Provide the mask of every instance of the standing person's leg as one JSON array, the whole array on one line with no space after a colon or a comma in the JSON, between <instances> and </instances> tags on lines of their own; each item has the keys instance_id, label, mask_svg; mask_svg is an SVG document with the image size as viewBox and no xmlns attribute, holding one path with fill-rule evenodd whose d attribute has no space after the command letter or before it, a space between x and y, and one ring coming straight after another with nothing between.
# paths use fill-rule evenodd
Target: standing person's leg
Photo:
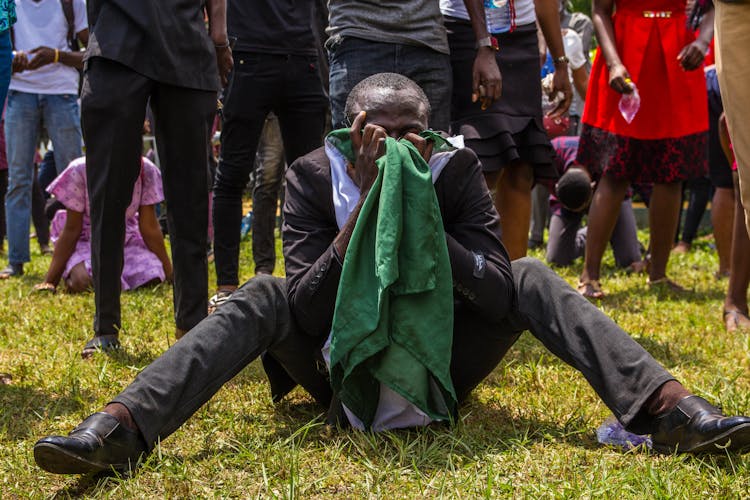
<instances>
[{"instance_id":1,"label":"standing person's leg","mask_svg":"<svg viewBox=\"0 0 750 500\"><path fill-rule=\"evenodd\" d=\"M689 250L696 235L701 221L711 195L711 184L709 179L704 176L687 181L687 186L690 192L688 200L688 207L685 214L684 225L682 232L682 236L679 240L678 246L685 250Z\"/></svg>"},{"instance_id":2,"label":"standing person's leg","mask_svg":"<svg viewBox=\"0 0 750 500\"><path fill-rule=\"evenodd\" d=\"M107 349L118 345L116 337L121 327L120 292L125 230L125 212L131 201L134 184L140 172L142 143L141 137L147 99L152 89L152 82L145 77L116 62L100 58L94 58L89 61L82 90L82 122L87 144L86 168L91 220L91 245L95 308L94 329L95 337L84 350L83 355L88 357L98 348Z\"/></svg>"},{"instance_id":3,"label":"standing person's leg","mask_svg":"<svg viewBox=\"0 0 750 500\"><path fill-rule=\"evenodd\" d=\"M154 114L156 138L160 156L165 197L168 208L167 215L174 273L174 306L175 320L178 336L192 328L207 315L208 274L207 249L208 213L207 157L209 146L207 142L210 119L216 108L216 92L189 89L160 84L152 94L151 104ZM239 232L239 224L235 229Z\"/></svg>"},{"instance_id":4,"label":"standing person's leg","mask_svg":"<svg viewBox=\"0 0 750 500\"><path fill-rule=\"evenodd\" d=\"M727 292L724 303L723 319L727 332L733 332L740 328L750 329L750 318L748 318L748 306L747 295L750 282L750 238L747 233L743 218L743 210L739 194L739 187L737 184L736 193L733 233L731 251L730 272Z\"/></svg>"},{"instance_id":5,"label":"standing person's leg","mask_svg":"<svg viewBox=\"0 0 750 500\"><path fill-rule=\"evenodd\" d=\"M585 239L582 240L583 245L578 244L581 239L577 236L581 225L582 215L583 214L572 212L563 208L557 213L553 213L550 220L550 226L546 257L547 261L552 264L560 266L570 266L576 258L583 256L585 248Z\"/></svg>"},{"instance_id":6,"label":"standing person's leg","mask_svg":"<svg viewBox=\"0 0 750 500\"><path fill-rule=\"evenodd\" d=\"M628 181L604 175L599 182L591 203L588 214L587 234L584 267L580 280L579 291L582 295L591 298L600 298L604 296L599 283L601 268L601 263L607 244L610 239L619 214L620 208L627 191Z\"/></svg>"},{"instance_id":7,"label":"standing person's leg","mask_svg":"<svg viewBox=\"0 0 750 500\"><path fill-rule=\"evenodd\" d=\"M750 127L746 126L747 114L750 109L750 87L747 83L750 79L750 53L747 49L750 45L750 6L746 3L736 3L716 2L715 9L716 65L720 88L738 167L741 197L745 212L745 224L750 232Z\"/></svg>"},{"instance_id":8,"label":"standing person's leg","mask_svg":"<svg viewBox=\"0 0 750 500\"><path fill-rule=\"evenodd\" d=\"M534 174L531 166L525 162L503 167L497 187L495 199L495 205L500 216L502 228L503 242L512 260L523 257L527 254L528 244L529 228L531 213L531 191L534 181Z\"/></svg>"},{"instance_id":9,"label":"standing person's leg","mask_svg":"<svg viewBox=\"0 0 750 500\"><path fill-rule=\"evenodd\" d=\"M649 226L650 242L649 246L651 257L649 272L649 284L656 284L663 283L675 290L679 290L680 286L666 278L667 265L673 241L673 237L676 232L678 223L681 195L680 189L681 185L680 181L672 183L654 183L653 192L649 207Z\"/></svg>"},{"instance_id":10,"label":"standing person's leg","mask_svg":"<svg viewBox=\"0 0 750 500\"><path fill-rule=\"evenodd\" d=\"M45 96L47 104L44 111L44 119L53 147L53 155L58 175L68 166L71 161L82 156L82 139L80 111L76 95L67 94L65 95L51 95Z\"/></svg>"},{"instance_id":11,"label":"standing person's leg","mask_svg":"<svg viewBox=\"0 0 750 500\"><path fill-rule=\"evenodd\" d=\"M549 190L542 184L536 184L532 189L531 194L532 198L529 243L529 248L535 248L543 246L544 242L544 233L549 215Z\"/></svg>"},{"instance_id":12,"label":"standing person's leg","mask_svg":"<svg viewBox=\"0 0 750 500\"><path fill-rule=\"evenodd\" d=\"M610 239L610 243L612 247L616 265L621 268L625 268L641 262L642 258L640 245L637 235L637 227L631 199L628 198L622 202L619 215ZM636 267L634 266L630 268L634 271L640 271L640 266Z\"/></svg>"},{"instance_id":13,"label":"standing person's leg","mask_svg":"<svg viewBox=\"0 0 750 500\"><path fill-rule=\"evenodd\" d=\"M5 200L8 183L8 173L7 169L0 170L0 254L5 254L5 246L4 242L6 234ZM1 130L0 134L2 134Z\"/></svg>"},{"instance_id":14,"label":"standing person's leg","mask_svg":"<svg viewBox=\"0 0 750 500\"><path fill-rule=\"evenodd\" d=\"M34 166L34 176L32 186L32 210L31 215L36 233L36 237L42 254L51 253L49 246L50 236L50 230L49 226L50 222L47 217L45 212L46 206L46 201L41 187L38 181L38 169Z\"/></svg>"},{"instance_id":15,"label":"standing person's leg","mask_svg":"<svg viewBox=\"0 0 750 500\"><path fill-rule=\"evenodd\" d=\"M252 248L256 274L272 274L275 266L276 255L275 248L275 224L280 188L285 169L284 145L281 136L278 119L274 114L269 114L266 120L261 137L256 158L257 165L253 193Z\"/></svg>"},{"instance_id":16,"label":"standing person's leg","mask_svg":"<svg viewBox=\"0 0 750 500\"><path fill-rule=\"evenodd\" d=\"M0 272L0 279L23 274L23 264L30 261L29 235L31 212L31 192L33 180L33 162L41 116L38 94L10 91L8 95L5 119L5 132L8 167L8 187L5 200L9 267Z\"/></svg>"},{"instance_id":17,"label":"standing person's leg","mask_svg":"<svg viewBox=\"0 0 750 500\"><path fill-rule=\"evenodd\" d=\"M220 292L231 293L240 284L239 267L240 231L242 215L242 196L254 163L257 147L266 117L271 110L274 97L281 91L283 65L287 56L234 52L234 67L224 102L221 138L221 155L214 182L213 193L214 264L216 271L217 287Z\"/></svg>"},{"instance_id":18,"label":"standing person's leg","mask_svg":"<svg viewBox=\"0 0 750 500\"><path fill-rule=\"evenodd\" d=\"M731 259L731 252L734 227L735 205L735 194L732 188L716 187L713 198L711 202L711 221L714 233L714 238L719 259L719 268L716 274L717 277L725 277L730 273L731 269L730 263ZM745 216L741 212L740 216Z\"/></svg>"}]
</instances>

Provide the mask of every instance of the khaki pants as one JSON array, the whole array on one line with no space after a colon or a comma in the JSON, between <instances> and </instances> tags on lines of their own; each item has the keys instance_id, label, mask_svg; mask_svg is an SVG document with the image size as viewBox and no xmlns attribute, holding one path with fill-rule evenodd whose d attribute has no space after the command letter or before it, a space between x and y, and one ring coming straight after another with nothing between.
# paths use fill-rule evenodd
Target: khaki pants
<instances>
[{"instance_id":1,"label":"khaki pants","mask_svg":"<svg viewBox=\"0 0 750 500\"><path fill-rule=\"evenodd\" d=\"M724 107L734 151L738 166L742 204L745 210L747 227L750 233L750 126L747 119L750 112L750 2L734 3L725 3L719 0L715 5L716 65Z\"/></svg>"}]
</instances>

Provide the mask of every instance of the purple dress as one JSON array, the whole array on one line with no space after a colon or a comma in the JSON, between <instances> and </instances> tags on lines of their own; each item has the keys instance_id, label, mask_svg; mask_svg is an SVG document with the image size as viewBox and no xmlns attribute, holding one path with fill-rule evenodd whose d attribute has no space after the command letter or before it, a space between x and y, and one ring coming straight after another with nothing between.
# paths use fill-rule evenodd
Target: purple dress
<instances>
[{"instance_id":1,"label":"purple dress","mask_svg":"<svg viewBox=\"0 0 750 500\"><path fill-rule=\"evenodd\" d=\"M160 173L157 167L146 158L142 158L142 166L141 173L135 183L132 200L126 211L126 222L123 272L121 278L122 290L133 289L156 279L163 281L165 276L162 264L156 255L148 249L139 231L138 218L138 210L140 206L157 204L164 199ZM87 271L91 276L91 249L90 245L91 229L89 203L86 186L86 169L85 156L74 160L46 189L69 210L83 213L83 221L81 233L73 253L66 264L63 274L64 279L68 277L72 268L83 261ZM51 224L51 240L56 243L65 225L66 210L58 210Z\"/></svg>"}]
</instances>

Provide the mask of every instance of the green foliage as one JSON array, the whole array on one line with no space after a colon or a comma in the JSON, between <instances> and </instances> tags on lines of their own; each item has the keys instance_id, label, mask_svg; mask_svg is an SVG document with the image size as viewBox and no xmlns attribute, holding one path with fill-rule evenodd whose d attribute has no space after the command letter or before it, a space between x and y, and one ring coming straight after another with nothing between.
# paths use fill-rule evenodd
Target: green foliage
<instances>
[{"instance_id":1,"label":"green foliage","mask_svg":"<svg viewBox=\"0 0 750 500\"><path fill-rule=\"evenodd\" d=\"M590 17L591 17L592 0L568 0L569 8L571 12L580 12L584 13Z\"/></svg>"},{"instance_id":2,"label":"green foliage","mask_svg":"<svg viewBox=\"0 0 750 500\"><path fill-rule=\"evenodd\" d=\"M299 388L277 407L272 404L260 363L253 363L226 386L175 434L160 444L133 478L47 475L34 465L32 444L42 435L67 432L79 421L105 404L151 361L174 342L170 286L162 285L123 294L124 351L112 356L100 355L85 363L78 354L91 333L93 295L33 294L30 288L42 279L50 258L35 255L24 277L0 283L0 371L12 374L12 384L0 386L0 498L67 496L123 498L199 497L348 498L381 497L404 498L424 497L469 498L527 497L682 498L746 498L750 489L750 455L706 457L656 456L644 451L623 452L596 444L595 429L610 414L581 376L546 351L527 333L461 409L461 421L453 428L436 427L375 435L351 431L332 431L321 425L322 410ZM690 254L673 256L669 274L691 291L682 296L647 289L644 276L631 276L615 269L611 252L606 255L602 283L610 296L597 304L627 330L688 387L732 413L750 413L750 338L747 332L727 335L721 321L721 308L726 282L712 278L718 264L708 241L698 241ZM241 258L243 278L251 277L249 244L244 244ZM560 271L567 281L575 284L581 263Z\"/></svg>"}]
</instances>

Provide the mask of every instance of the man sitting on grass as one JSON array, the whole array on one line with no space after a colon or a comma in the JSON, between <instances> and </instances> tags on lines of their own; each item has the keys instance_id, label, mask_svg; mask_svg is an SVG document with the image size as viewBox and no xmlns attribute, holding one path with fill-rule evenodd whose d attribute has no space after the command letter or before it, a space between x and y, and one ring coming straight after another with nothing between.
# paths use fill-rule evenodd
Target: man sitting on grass
<instances>
[{"instance_id":1,"label":"man sitting on grass","mask_svg":"<svg viewBox=\"0 0 750 500\"><path fill-rule=\"evenodd\" d=\"M362 236L362 229L354 229L359 217L372 213L367 199L371 186L383 184L375 161L397 142L427 159L445 234L452 283L453 323L449 373L455 397L460 403L494 368L522 331L528 329L553 353L579 370L624 426L635 433L651 433L654 449L665 453L740 450L750 448L750 417L726 417L704 400L690 393L619 327L542 263L527 257L510 263L500 239L499 222L474 152L463 149L433 153L437 138L424 139L430 105L420 87L403 76L387 73L366 78L351 91L346 110L353 123L349 133L354 160L348 163L332 141L296 161L288 171L283 237L287 279L259 275L237 290L230 299L138 375L134 382L101 411L88 417L68 435L41 438L33 448L37 465L53 473L84 473L109 469L126 470L179 427L245 366L262 354L275 401L299 383L319 402L340 415L341 402L335 397L325 369L319 371L321 350L331 331L344 259L351 262L350 244ZM434 419L424 411L381 396L375 418L364 426L374 429L424 424ZM346 418L357 427L357 418Z\"/></svg>"}]
</instances>

